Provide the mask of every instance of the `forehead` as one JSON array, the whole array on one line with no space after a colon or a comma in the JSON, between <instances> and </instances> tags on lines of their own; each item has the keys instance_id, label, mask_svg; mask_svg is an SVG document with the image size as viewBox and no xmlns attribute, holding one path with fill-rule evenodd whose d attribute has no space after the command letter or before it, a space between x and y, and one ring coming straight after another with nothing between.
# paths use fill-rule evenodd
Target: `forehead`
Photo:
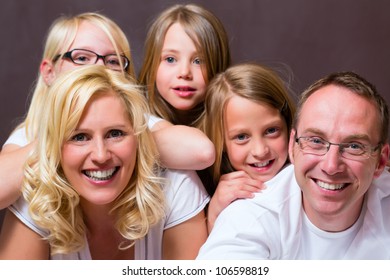
<instances>
[{"instance_id":1,"label":"forehead","mask_svg":"<svg viewBox=\"0 0 390 280\"><path fill-rule=\"evenodd\" d=\"M196 46L195 45L192 39L186 32L182 25L178 22L174 22L167 30L164 39L163 44L164 42L164 48L170 48L168 47L175 48L176 46L187 45L188 45L194 48Z\"/></svg>"},{"instance_id":2,"label":"forehead","mask_svg":"<svg viewBox=\"0 0 390 280\"><path fill-rule=\"evenodd\" d=\"M356 135L363 135L371 141L379 141L379 125L372 124L379 124L379 113L374 104L367 99L359 95L344 87L333 85L329 85L315 91L306 101L302 107L300 114L297 128L301 133L312 130L321 131L326 137L331 138L344 139Z\"/></svg>"},{"instance_id":3,"label":"forehead","mask_svg":"<svg viewBox=\"0 0 390 280\"><path fill-rule=\"evenodd\" d=\"M71 48L79 48L86 49L94 51L98 53L104 52L107 50L113 51L114 47L112 43L106 33L98 26L90 22L83 21L78 28L76 36L72 44Z\"/></svg>"},{"instance_id":4,"label":"forehead","mask_svg":"<svg viewBox=\"0 0 390 280\"><path fill-rule=\"evenodd\" d=\"M266 126L276 122L284 122L279 110L269 105L264 102L250 100L239 96L233 96L227 101L224 114L225 125L228 127L237 127L244 126L244 124L248 124L252 128Z\"/></svg>"}]
</instances>

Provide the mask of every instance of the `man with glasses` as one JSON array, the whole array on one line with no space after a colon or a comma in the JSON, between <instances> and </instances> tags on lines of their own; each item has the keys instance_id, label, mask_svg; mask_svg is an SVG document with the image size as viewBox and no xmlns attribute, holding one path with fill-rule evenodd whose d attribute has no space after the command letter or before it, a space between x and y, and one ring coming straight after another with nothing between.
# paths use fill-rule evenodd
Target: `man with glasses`
<instances>
[{"instance_id":1,"label":"man with glasses","mask_svg":"<svg viewBox=\"0 0 390 280\"><path fill-rule=\"evenodd\" d=\"M389 155L388 133L389 121L389 112L385 101L371 84L351 71L332 74L314 83L302 95L290 137L289 154L292 165L288 166L275 177L266 183L267 187L262 193L256 194L255 198L234 202L221 213L208 240L201 249L198 259L390 259L390 172L384 171Z\"/></svg>"}]
</instances>

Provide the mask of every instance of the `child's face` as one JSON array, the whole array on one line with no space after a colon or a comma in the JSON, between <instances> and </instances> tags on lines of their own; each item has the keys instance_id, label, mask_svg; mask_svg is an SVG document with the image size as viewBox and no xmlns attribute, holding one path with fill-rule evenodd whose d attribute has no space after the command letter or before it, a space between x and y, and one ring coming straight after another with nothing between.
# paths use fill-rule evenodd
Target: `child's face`
<instances>
[{"instance_id":1,"label":"child's face","mask_svg":"<svg viewBox=\"0 0 390 280\"><path fill-rule=\"evenodd\" d=\"M288 154L288 137L287 126L278 109L272 107L268 105L257 103L241 97L235 96L228 101L224 116L226 150L230 161L235 170L239 170L246 171L252 178L260 180L264 182L270 179L279 172L286 162Z\"/></svg>"},{"instance_id":2,"label":"child's face","mask_svg":"<svg viewBox=\"0 0 390 280\"><path fill-rule=\"evenodd\" d=\"M160 63L157 71L156 84L159 94L170 104L176 109L185 111L193 109L197 105L203 102L205 98L206 83L202 73L202 61L193 42L183 29L179 23L174 23L168 30L166 34L162 50Z\"/></svg>"},{"instance_id":3,"label":"child's face","mask_svg":"<svg viewBox=\"0 0 390 280\"><path fill-rule=\"evenodd\" d=\"M103 205L112 203L123 191L128 184L133 173L136 161L137 145L137 139L134 134L132 125L122 102L117 96L111 93L94 96L86 108L80 121L70 139L63 144L61 165L65 175L68 180L81 197L81 202L83 205L86 201L96 205Z\"/></svg>"}]
</instances>

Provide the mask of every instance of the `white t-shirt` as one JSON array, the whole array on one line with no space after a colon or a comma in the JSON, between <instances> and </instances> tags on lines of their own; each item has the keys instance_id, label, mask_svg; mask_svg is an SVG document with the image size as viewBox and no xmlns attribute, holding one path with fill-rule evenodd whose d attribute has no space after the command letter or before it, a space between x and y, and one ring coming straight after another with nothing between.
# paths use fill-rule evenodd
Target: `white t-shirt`
<instances>
[{"instance_id":1,"label":"white t-shirt","mask_svg":"<svg viewBox=\"0 0 390 280\"><path fill-rule=\"evenodd\" d=\"M165 218L159 223L152 228L145 238L135 243L135 258L141 260L148 259L152 260L161 259L162 239L163 231L190 219L198 214L206 206L210 199L195 171L170 170L166 168L161 175L171 183L164 186L164 191L166 195L167 210ZM35 225L28 212L28 206L26 202L23 198L18 198L20 199L8 208L20 219L20 220L30 228L42 236L47 236L46 232ZM15 144L21 146L26 146L28 142L24 128L20 128L13 133L8 139L4 145L9 144ZM88 247L83 250L72 254L51 256L54 259L92 259ZM148 127L150 128L163 119L153 116L149 116L148 123Z\"/></svg>"},{"instance_id":2,"label":"white t-shirt","mask_svg":"<svg viewBox=\"0 0 390 280\"><path fill-rule=\"evenodd\" d=\"M164 192L166 196L166 202L167 208L165 217L159 223L152 227L147 235L142 239L135 242L135 259L140 260L160 260L162 257L162 248L163 234L164 230L171 228L192 218L202 211L209 201L209 197L195 171L170 170L166 168L161 175L169 181L164 187ZM28 227L43 237L47 236L47 231L37 226L29 214L27 202L21 197L15 203L8 208L12 212ZM81 259L91 259L89 247L85 247L82 251L66 254L53 255L50 259L70 259L74 260Z\"/></svg>"},{"instance_id":3,"label":"white t-shirt","mask_svg":"<svg viewBox=\"0 0 390 280\"><path fill-rule=\"evenodd\" d=\"M331 233L321 230L312 224L302 208L301 191L295 179L293 164L283 170L275 177L266 183L267 188L252 199L244 199L233 202L220 214L208 239L200 250L197 259L348 259L390 259L390 174L386 169L380 177L373 182L366 196L361 214L357 222L350 228L342 232Z\"/></svg>"}]
</instances>

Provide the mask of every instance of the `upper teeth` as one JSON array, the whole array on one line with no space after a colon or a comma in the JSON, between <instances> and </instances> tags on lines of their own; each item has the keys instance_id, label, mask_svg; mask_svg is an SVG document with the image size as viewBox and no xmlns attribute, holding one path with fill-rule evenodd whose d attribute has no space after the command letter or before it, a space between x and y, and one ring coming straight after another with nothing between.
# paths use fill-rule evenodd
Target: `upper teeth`
<instances>
[{"instance_id":1,"label":"upper teeth","mask_svg":"<svg viewBox=\"0 0 390 280\"><path fill-rule=\"evenodd\" d=\"M344 184L332 184L320 181L318 181L317 184L322 188L329 190L335 190L342 189L344 186Z\"/></svg>"},{"instance_id":2,"label":"upper teeth","mask_svg":"<svg viewBox=\"0 0 390 280\"><path fill-rule=\"evenodd\" d=\"M105 180L110 179L114 172L115 172L116 168L112 168L112 169L105 170L89 171L85 171L85 174L89 177L95 180Z\"/></svg>"},{"instance_id":3,"label":"upper teeth","mask_svg":"<svg viewBox=\"0 0 390 280\"><path fill-rule=\"evenodd\" d=\"M261 163L254 163L253 165L256 167L263 167L269 164L269 161Z\"/></svg>"}]
</instances>

